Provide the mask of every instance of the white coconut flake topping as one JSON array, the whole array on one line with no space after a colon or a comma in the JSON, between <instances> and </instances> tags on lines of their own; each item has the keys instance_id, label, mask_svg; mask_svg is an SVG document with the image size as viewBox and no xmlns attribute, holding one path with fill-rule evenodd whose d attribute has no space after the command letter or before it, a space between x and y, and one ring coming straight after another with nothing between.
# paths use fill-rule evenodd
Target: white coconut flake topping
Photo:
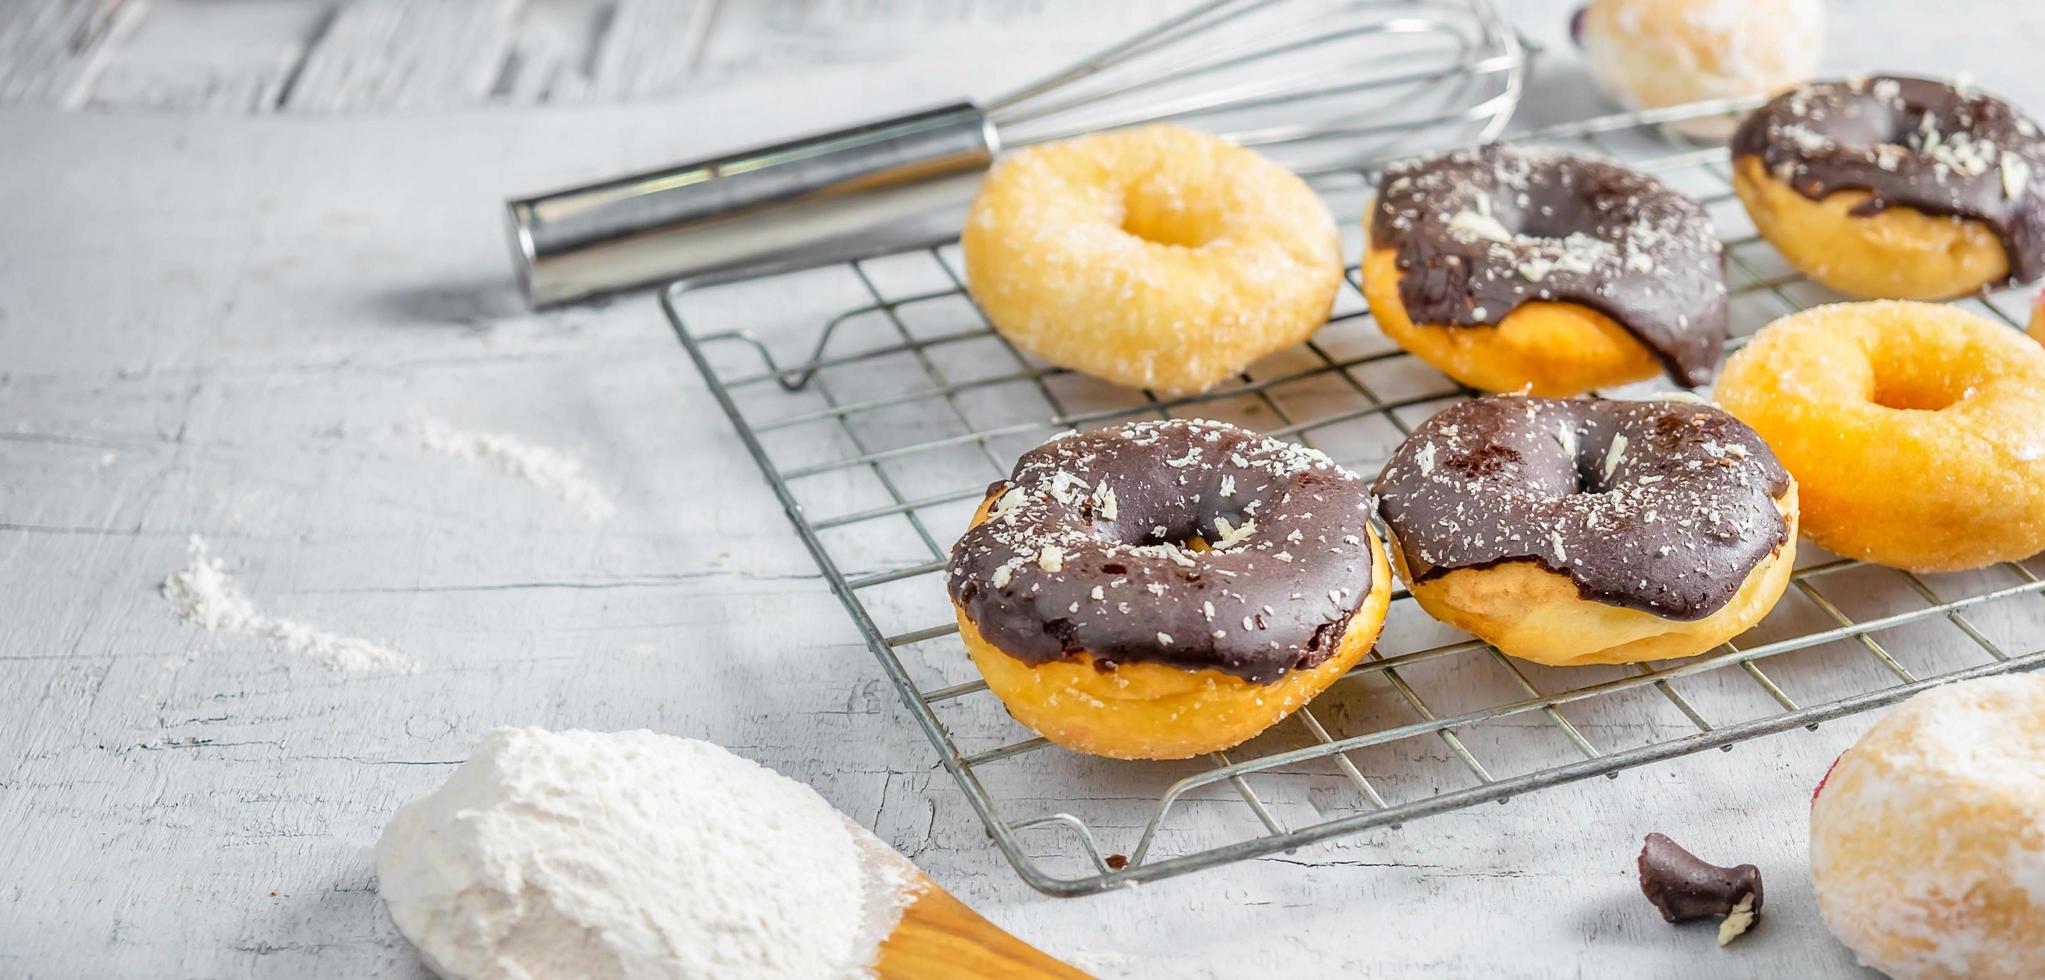
<instances>
[{"instance_id":1,"label":"white coconut flake topping","mask_svg":"<svg viewBox=\"0 0 2045 980\"><path fill-rule=\"evenodd\" d=\"M2032 170L2028 162L2015 154L2006 152L2000 156L2000 171L2004 193L2006 197L2013 200L2022 197L2028 188Z\"/></svg>"},{"instance_id":2,"label":"white coconut flake topping","mask_svg":"<svg viewBox=\"0 0 2045 980\"><path fill-rule=\"evenodd\" d=\"M1469 239L1494 241L1504 243L1512 243L1514 235L1493 217L1473 210L1465 209L1455 213L1447 223L1448 230L1453 234ZM1480 203L1486 199L1479 198Z\"/></svg>"},{"instance_id":3,"label":"white coconut flake topping","mask_svg":"<svg viewBox=\"0 0 2045 980\"><path fill-rule=\"evenodd\" d=\"M1062 571L1064 554L1062 549L1054 544L1046 544L1040 551L1037 559L1039 567L1046 572L1055 574Z\"/></svg>"},{"instance_id":4,"label":"white coconut flake topping","mask_svg":"<svg viewBox=\"0 0 2045 980\"><path fill-rule=\"evenodd\" d=\"M1095 511L1099 518L1106 521L1116 521L1118 510L1118 502L1114 491L1103 481L1097 488L1092 498L1095 507Z\"/></svg>"},{"instance_id":5,"label":"white coconut flake topping","mask_svg":"<svg viewBox=\"0 0 2045 980\"><path fill-rule=\"evenodd\" d=\"M1217 530L1221 532L1220 537L1209 544L1212 550L1221 551L1230 549L1246 541L1255 532L1256 524L1255 518L1247 518L1240 527L1232 527L1226 518L1217 516L1215 520Z\"/></svg>"},{"instance_id":6,"label":"white coconut flake topping","mask_svg":"<svg viewBox=\"0 0 2045 980\"><path fill-rule=\"evenodd\" d=\"M1623 433L1614 433L1602 466L1602 474L1604 479L1609 481L1625 457L1629 441Z\"/></svg>"},{"instance_id":7,"label":"white coconut flake topping","mask_svg":"<svg viewBox=\"0 0 2045 980\"><path fill-rule=\"evenodd\" d=\"M1446 224L1451 233L1470 239L1493 241L1503 243L1511 243L1515 236L1495 218L1489 197L1480 195L1473 201L1473 209L1463 209L1452 215Z\"/></svg>"}]
</instances>

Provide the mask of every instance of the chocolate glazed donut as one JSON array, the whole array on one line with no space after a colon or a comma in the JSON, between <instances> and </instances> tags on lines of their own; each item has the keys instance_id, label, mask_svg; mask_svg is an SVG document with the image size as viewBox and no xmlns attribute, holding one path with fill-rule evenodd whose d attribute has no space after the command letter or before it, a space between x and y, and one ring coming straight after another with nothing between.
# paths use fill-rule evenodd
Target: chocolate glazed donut
<instances>
[{"instance_id":1,"label":"chocolate glazed donut","mask_svg":"<svg viewBox=\"0 0 2045 980\"><path fill-rule=\"evenodd\" d=\"M1025 663L1042 663L1086 651L1103 671L1128 661L1154 661L1188 669L1213 668L1259 684L1326 659L1345 621L1371 589L1371 555L1362 545L1370 514L1365 484L1311 449L1271 440L1224 423L1197 421L1153 422L1067 436L1023 455L985 520L954 545L948 583L953 597L993 645ZM1208 545L1204 554L1182 546L1196 538Z\"/></svg>"},{"instance_id":2,"label":"chocolate glazed donut","mask_svg":"<svg viewBox=\"0 0 2045 980\"><path fill-rule=\"evenodd\" d=\"M1730 415L1704 404L1674 401L1560 400L1497 395L1455 405L1426 422L1396 451L1374 487L1392 542L1396 568L1424 609L1518 656L1553 664L1629 662L1695 654L1737 634L1767 613L1786 585L1793 561L1797 515L1794 482L1759 436Z\"/></svg>"},{"instance_id":3,"label":"chocolate glazed donut","mask_svg":"<svg viewBox=\"0 0 2045 980\"><path fill-rule=\"evenodd\" d=\"M2036 124L1999 98L1925 79L1885 76L1813 83L1778 96L1746 118L1734 136L1735 186L1762 233L1807 274L1844 291L1867 297L1937 299L1999 284L2034 281L2045 275L2045 138ZM1819 203L1841 192L1853 192L1837 208L1818 209Z\"/></svg>"},{"instance_id":4,"label":"chocolate glazed donut","mask_svg":"<svg viewBox=\"0 0 2045 980\"><path fill-rule=\"evenodd\" d=\"M1404 346L1472 386L1509 391L1531 383L1536 393L1570 394L1646 376L1657 362L1675 381L1690 387L1708 383L1727 334L1728 302L1721 247L1702 205L1654 179L1611 162L1544 149L1494 145L1401 164L1387 172L1372 213L1365 282L1378 321ZM1508 351L1484 352L1480 344L1509 344L1514 329L1536 329L1516 321L1564 311L1596 327L1557 323ZM1601 332L1615 334L1622 350L1600 355ZM1449 338L1462 341L1462 351L1440 350ZM1496 327L1496 338L1474 329Z\"/></svg>"},{"instance_id":5,"label":"chocolate glazed donut","mask_svg":"<svg viewBox=\"0 0 2045 980\"><path fill-rule=\"evenodd\" d=\"M947 582L968 649L993 688L1018 718L1049 738L1079 750L1122 757L1175 758L1232 746L1281 718L1344 673L1374 641L1389 600L1390 576L1385 553L1372 530L1365 482L1314 451L1217 422L1173 420L1063 436L1022 456L1010 479L993 484L972 526L953 547Z\"/></svg>"}]
</instances>

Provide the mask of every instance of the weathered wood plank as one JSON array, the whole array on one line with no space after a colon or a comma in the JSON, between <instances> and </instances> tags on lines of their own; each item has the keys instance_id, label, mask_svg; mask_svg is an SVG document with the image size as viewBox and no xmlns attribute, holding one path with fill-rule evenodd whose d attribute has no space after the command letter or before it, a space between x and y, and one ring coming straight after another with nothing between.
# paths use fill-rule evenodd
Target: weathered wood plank
<instances>
[{"instance_id":1,"label":"weathered wood plank","mask_svg":"<svg viewBox=\"0 0 2045 980\"><path fill-rule=\"evenodd\" d=\"M1050 71L1070 59L1160 21L1189 5L1185 0L1137 0L1121 3L1100 3L1095 0L966 0L956 3L933 3L920 0L804 0L779 3L728 2L720 6L708 29L696 67L696 77L704 81L752 78L825 66L889 65L892 71L914 72L959 62L962 52L986 54L998 46L1000 65L1029 66L1032 75ZM933 99L956 93L932 92Z\"/></svg>"},{"instance_id":2,"label":"weathered wood plank","mask_svg":"<svg viewBox=\"0 0 2045 980\"><path fill-rule=\"evenodd\" d=\"M290 111L312 112L427 109L467 105L488 99L502 71L517 0L353 0L337 10L283 94L283 106Z\"/></svg>"},{"instance_id":3,"label":"weathered wood plank","mask_svg":"<svg viewBox=\"0 0 2045 980\"><path fill-rule=\"evenodd\" d=\"M561 103L587 100L592 68L606 30L613 18L610 5L579 0L527 0L518 14L501 73L490 95L493 101L517 105L545 102Z\"/></svg>"},{"instance_id":4,"label":"weathered wood plank","mask_svg":"<svg viewBox=\"0 0 2045 980\"><path fill-rule=\"evenodd\" d=\"M256 4L224 4L210 0L150 0L146 16L109 53L106 63L93 80L85 104L88 108L218 113L258 113L274 111L292 74L334 14L327 0L277 0Z\"/></svg>"},{"instance_id":5,"label":"weathered wood plank","mask_svg":"<svg viewBox=\"0 0 2045 980\"><path fill-rule=\"evenodd\" d=\"M621 0L601 4L547 0L530 0L521 10L509 48L506 66L492 97L512 104L602 102L673 96L689 91L693 66L716 9L715 0Z\"/></svg>"},{"instance_id":6,"label":"weathered wood plank","mask_svg":"<svg viewBox=\"0 0 2045 980\"><path fill-rule=\"evenodd\" d=\"M1870 720L1862 718L1216 871L1083 901L1048 901L1018 882L895 699L647 298L531 316L514 302L495 214L501 198L893 110L949 93L1010 85L1099 41L1013 23L994 42L970 32L860 41L904 59L806 67L801 41L774 42L758 63L734 40L712 59L768 67L683 81L658 104L266 119L0 110L0 198L16 203L0 234L0 842L0 977L426 977L379 907L367 846L395 807L433 785L495 723L654 729L715 740L809 782L981 913L1047 952L1121 976L1868 976L1822 931L1804 874L1806 801L1815 774ZM2045 37L2045 11L1869 0L1835 25L1835 65L1964 68L2023 103L2045 106L2045 77L2026 69ZM391 642L426 665L417 677L336 677L233 637L209 638L173 620L153 590L201 531L268 609ZM1724 951L1702 930L1663 925L1628 871L1640 834L1663 830L1712 860L1760 863L1771 891L1764 927ZM420 413L572 450L618 499L620 515L598 529L531 489L422 451L405 433ZM1131 839L1170 769L1037 753L986 771L1016 811L1081 813L1113 843ZM1254 780L1279 819L1296 826L1360 807L1341 773L1306 767ZM1431 793L1441 777L1468 779L1434 742L1419 740L1357 755L1365 773L1388 788ZM585 10L564 9L557 68L503 86L503 100L575 92L599 37ZM1650 699L1570 716L1601 747L1681 731L1684 721ZM1165 844L1189 850L1258 829L1224 789L1178 810ZM1466 732L1470 750L1502 769L1554 747L1555 733L1536 717ZM1540 99L1556 114L1591 111L1580 70L1552 60ZM1367 689L1330 698L1328 724L1370 725L1387 706ZM1451 706L1482 678L1461 672L1415 673L1429 701ZM2037 637L2035 604L1976 616L1998 636ZM763 323L835 298L805 287L756 305ZM1559 41L1566 0L1519 0L1543 35ZM1686 679L1678 685L1721 722L1743 701ZM1827 670L1784 671L1797 697L1823 696ZM992 729L1002 716L987 701L959 706L961 727ZM2009 17L2008 45L1969 44L1998 15ZM1913 659L1934 647L1901 630L1894 648ZM1032 852L1070 853L1063 840L1032 832ZM971 671L941 650L919 668Z\"/></svg>"},{"instance_id":7,"label":"weathered wood plank","mask_svg":"<svg viewBox=\"0 0 2045 980\"><path fill-rule=\"evenodd\" d=\"M601 43L592 62L587 98L593 101L613 101L685 94L705 37L721 6L714 0L620 0L613 6Z\"/></svg>"},{"instance_id":8,"label":"weathered wood plank","mask_svg":"<svg viewBox=\"0 0 2045 980\"><path fill-rule=\"evenodd\" d=\"M873 665L647 298L535 316L512 304L494 209L501 196L672 157L698 137L741 143L915 98L922 80L810 73L801 110L775 114L790 90L763 87L677 104L569 112L542 109L331 120L5 115L0 124L29 148L0 167L0 194L53 187L0 244L0 573L21 616L0 638L0 838L36 844L0 850L0 975L423 976L379 908L364 847L396 805L432 785L495 723L654 729L715 739L808 781L983 914L1045 951L1139 976L1232 976L1271 972L1535 976L1571 962L1588 974L1694 974L1707 954L1759 975L1849 976L1845 954L1824 940L1802 879L1801 800L1852 726L1516 801L1189 879L1072 903L1036 897L1008 869ZM423 665L414 677L337 677L233 637L209 638L174 620L154 592L193 531L204 533L266 609L390 643ZM1756 860L1770 873L1771 922L1728 954L1658 921L1625 870L1638 835L1653 828L1719 860ZM619 501L619 516L597 529L544 494L421 450L405 429L420 412L574 451ZM1042 754L987 771L1015 813L1074 811L1123 848L1170 770ZM1278 817L1296 825L1357 806L1338 773L1322 771L1257 778ZM1165 846L1191 850L1243 834L1248 816L1223 790L1182 806ZM1455 764L1423 740L1359 758L1373 779L1417 793ZM1501 766L1552 736L1536 723L1470 732L1471 750ZM844 299L812 286L756 310L763 319ZM988 699L955 708L962 730L995 730L1001 709ZM1601 743L1639 725L1592 717L1581 721ZM1458 677L1416 677L1431 698L1453 697ZM1064 841L1033 834L1031 848L1069 854ZM1363 721L1382 706L1346 696Z\"/></svg>"},{"instance_id":9,"label":"weathered wood plank","mask_svg":"<svg viewBox=\"0 0 2045 980\"><path fill-rule=\"evenodd\" d=\"M0 105L19 104L73 108L83 101L92 77L103 60L108 48L139 17L141 4L118 0L0 0Z\"/></svg>"}]
</instances>

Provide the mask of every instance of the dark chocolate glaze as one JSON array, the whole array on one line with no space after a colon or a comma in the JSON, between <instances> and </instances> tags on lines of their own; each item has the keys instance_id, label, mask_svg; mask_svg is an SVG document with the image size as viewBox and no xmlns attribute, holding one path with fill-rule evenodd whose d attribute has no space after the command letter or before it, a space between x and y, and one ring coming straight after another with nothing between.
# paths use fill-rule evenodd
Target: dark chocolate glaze
<instances>
[{"instance_id":1,"label":"dark chocolate glaze","mask_svg":"<svg viewBox=\"0 0 2045 980\"><path fill-rule=\"evenodd\" d=\"M1981 221L2002 238L2013 282L2030 282L2045 275L2045 144L2038 125L1998 98L1923 78L1882 77L1813 83L1776 97L1746 118L1731 142L1734 157L1757 157L1770 174L1812 201L1842 190L1862 190L1872 195L1850 212L1865 217L1893 206Z\"/></svg>"},{"instance_id":2,"label":"dark chocolate glaze","mask_svg":"<svg viewBox=\"0 0 2045 980\"><path fill-rule=\"evenodd\" d=\"M1787 540L1787 523L1775 504L1790 488L1789 476L1759 435L1730 415L1704 404L1686 401L1560 400L1501 395L1459 403L1428 420L1397 448L1374 487L1381 513L1410 573L1421 582L1455 571L1523 560L1569 576L1585 599L1683 621L1699 620L1721 609L1737 594L1750 572Z\"/></svg>"},{"instance_id":3,"label":"dark chocolate glaze","mask_svg":"<svg viewBox=\"0 0 2045 980\"><path fill-rule=\"evenodd\" d=\"M1400 299L1414 324L1453 326L1495 325L1525 302L1568 302L1592 308L1616 321L1662 361L1671 378L1690 387L1709 383L1726 338L1729 308L1722 249L1703 205L1650 177L1607 161L1538 148L1493 145L1403 163L1386 171L1372 214L1372 247L1396 250Z\"/></svg>"},{"instance_id":4,"label":"dark chocolate glaze","mask_svg":"<svg viewBox=\"0 0 2045 980\"><path fill-rule=\"evenodd\" d=\"M1371 592L1373 574L1367 484L1317 452L1218 422L1177 419L1067 435L1023 455L1010 478L989 488L998 497L990 516L955 543L948 570L948 592L989 643L1032 666L1087 653L1102 670L1136 660L1192 669L1210 668L1263 684L1331 657L1351 615ZM1199 554L1180 547L1197 536L1217 549Z\"/></svg>"},{"instance_id":5,"label":"dark chocolate glaze","mask_svg":"<svg viewBox=\"0 0 2045 980\"><path fill-rule=\"evenodd\" d=\"M1708 917L1730 915L1747 896L1752 895L1750 909L1758 912L1764 904L1763 884L1758 868L1751 864L1721 868L1703 861L1661 833L1649 833L1637 861L1642 891L1670 923Z\"/></svg>"}]
</instances>

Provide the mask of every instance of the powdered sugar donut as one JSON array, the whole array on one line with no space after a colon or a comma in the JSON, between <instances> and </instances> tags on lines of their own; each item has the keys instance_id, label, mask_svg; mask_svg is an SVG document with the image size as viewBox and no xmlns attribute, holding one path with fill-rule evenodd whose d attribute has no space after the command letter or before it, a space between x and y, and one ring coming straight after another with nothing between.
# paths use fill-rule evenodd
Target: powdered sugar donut
<instances>
[{"instance_id":1,"label":"powdered sugar donut","mask_svg":"<svg viewBox=\"0 0 2045 980\"><path fill-rule=\"evenodd\" d=\"M1918 695L1894 710L1840 757L1814 798L1809 849L1817 902L1828 926L1865 964L1896 978L2045 978L2045 675L2015 674L1940 687Z\"/></svg>"},{"instance_id":2,"label":"powdered sugar donut","mask_svg":"<svg viewBox=\"0 0 2045 980\"><path fill-rule=\"evenodd\" d=\"M1823 33L1823 7L1820 0L1593 0L1578 12L1571 29L1598 84L1628 108L1651 109L1704 100L1769 94L1809 77L1818 67ZM1714 115L1675 124L1680 131L1697 138L1723 139L1732 131L1734 120Z\"/></svg>"},{"instance_id":3,"label":"powdered sugar donut","mask_svg":"<svg viewBox=\"0 0 2045 980\"><path fill-rule=\"evenodd\" d=\"M1300 343L1325 322L1343 274L1338 235L1330 212L1303 180L1267 159L1208 134L1172 125L1155 125L1050 143L1021 150L995 166L973 202L961 239L970 293L995 327L1018 346L1056 364L1124 385L1175 393L1203 391L1266 354Z\"/></svg>"}]
</instances>

